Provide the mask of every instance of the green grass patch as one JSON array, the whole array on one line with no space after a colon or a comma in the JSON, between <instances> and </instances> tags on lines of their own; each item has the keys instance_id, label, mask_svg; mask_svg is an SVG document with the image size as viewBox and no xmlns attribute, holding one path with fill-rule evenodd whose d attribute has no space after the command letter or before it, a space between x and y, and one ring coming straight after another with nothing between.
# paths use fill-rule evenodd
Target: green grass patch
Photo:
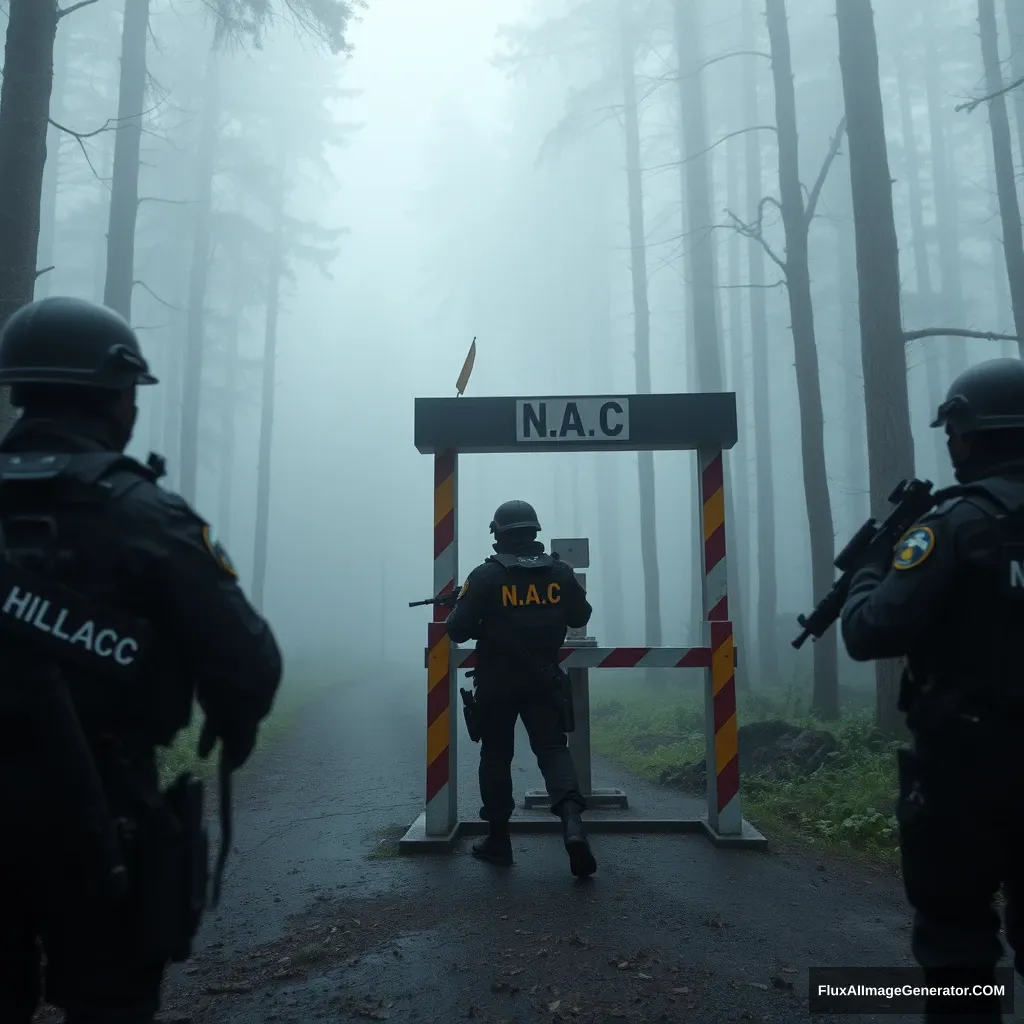
<instances>
[{"instance_id":1,"label":"green grass patch","mask_svg":"<svg viewBox=\"0 0 1024 1024\"><path fill-rule=\"evenodd\" d=\"M331 686L344 684L344 680L328 672L312 672L284 679L271 713L262 724L256 748L250 760L242 770L247 770L258 758L259 752L267 749L289 730L305 706ZM217 748L205 761L198 758L197 749L203 722L202 711L196 706L189 726L178 734L171 746L157 750L161 784L172 782L181 772L188 771L201 778L209 778L216 772Z\"/></svg>"},{"instance_id":2,"label":"green grass patch","mask_svg":"<svg viewBox=\"0 0 1024 1024\"><path fill-rule=\"evenodd\" d=\"M743 815L776 842L871 858L889 864L896 864L898 835L894 813L897 790L895 744L879 740L868 712L847 713L840 722L823 724L812 719L790 693L758 693L738 698L740 724L776 719L833 733L839 747L812 776L790 774L776 779L746 773L742 778ZM591 706L593 750L643 779L657 783L665 770L700 762L705 755L703 698L697 693L680 694L633 684L629 688L594 693Z\"/></svg>"},{"instance_id":3,"label":"green grass patch","mask_svg":"<svg viewBox=\"0 0 1024 1024\"><path fill-rule=\"evenodd\" d=\"M366 854L367 859L375 860L384 859L393 859L400 856L399 845L400 840L407 830L406 826L389 826L373 832L374 847Z\"/></svg>"}]
</instances>

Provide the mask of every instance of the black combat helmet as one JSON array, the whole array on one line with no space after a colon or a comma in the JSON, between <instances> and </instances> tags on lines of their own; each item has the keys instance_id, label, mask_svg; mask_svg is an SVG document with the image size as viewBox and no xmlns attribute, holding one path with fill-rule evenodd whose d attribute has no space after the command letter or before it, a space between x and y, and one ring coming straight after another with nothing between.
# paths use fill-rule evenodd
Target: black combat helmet
<instances>
[{"instance_id":1,"label":"black combat helmet","mask_svg":"<svg viewBox=\"0 0 1024 1024\"><path fill-rule=\"evenodd\" d=\"M963 435L982 431L1019 430L1024 429L1024 362L1018 359L1003 358L986 361L971 367L956 378L949 388L945 401L940 405L931 427L948 427L952 434Z\"/></svg>"},{"instance_id":2,"label":"black combat helmet","mask_svg":"<svg viewBox=\"0 0 1024 1024\"><path fill-rule=\"evenodd\" d=\"M528 502L521 500L513 500L504 503L497 508L490 524L490 533L497 535L519 529L532 529L537 531L541 529L535 510Z\"/></svg>"},{"instance_id":3,"label":"black combat helmet","mask_svg":"<svg viewBox=\"0 0 1024 1024\"><path fill-rule=\"evenodd\" d=\"M0 333L0 386L27 384L80 385L93 388L118 390L136 385L156 385L157 379L151 375L134 331L120 315L105 307L73 297L50 297L26 305L13 314Z\"/></svg>"}]
</instances>

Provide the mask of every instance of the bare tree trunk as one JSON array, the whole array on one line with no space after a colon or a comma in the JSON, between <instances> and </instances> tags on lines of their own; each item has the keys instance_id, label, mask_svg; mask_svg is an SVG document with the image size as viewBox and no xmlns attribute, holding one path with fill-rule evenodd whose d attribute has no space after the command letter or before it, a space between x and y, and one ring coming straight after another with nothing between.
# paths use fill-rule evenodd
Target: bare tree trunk
<instances>
[{"instance_id":1,"label":"bare tree trunk","mask_svg":"<svg viewBox=\"0 0 1024 1024\"><path fill-rule=\"evenodd\" d=\"M627 177L634 315L636 381L638 393L651 393L650 346L650 318L647 289L646 251L639 135L639 121L634 62L634 47L628 1L619 0L621 57L626 141ZM662 646L662 627L660 603L660 580L657 553L655 486L653 452L638 452L641 557L644 576L645 644L654 647Z\"/></svg>"},{"instance_id":2,"label":"bare tree trunk","mask_svg":"<svg viewBox=\"0 0 1024 1024\"><path fill-rule=\"evenodd\" d=\"M702 61L700 34L701 29L695 0L674 0L674 36L679 66L678 84L681 121L681 185L686 207L688 237L686 247L690 254L690 307L696 351L698 383L701 389L720 391L724 383L718 326L715 262L716 256L711 214L711 194L704 93L699 69Z\"/></svg>"},{"instance_id":3,"label":"bare tree trunk","mask_svg":"<svg viewBox=\"0 0 1024 1024\"><path fill-rule=\"evenodd\" d=\"M245 310L244 295L240 269L232 267L232 284L229 311L224 342L224 390L221 402L221 440L218 506L218 537L225 546L229 546L233 517L233 499L235 478L236 424L238 410L239 342Z\"/></svg>"},{"instance_id":4,"label":"bare tree trunk","mask_svg":"<svg viewBox=\"0 0 1024 1024\"><path fill-rule=\"evenodd\" d=\"M217 52L211 48L207 60L206 80L197 166L195 217L192 242L181 411L180 492L187 501L194 503L197 497L199 431L206 297L210 256L213 176L215 172L217 135L220 110L219 59Z\"/></svg>"},{"instance_id":5,"label":"bare tree trunk","mask_svg":"<svg viewBox=\"0 0 1024 1024\"><path fill-rule=\"evenodd\" d=\"M253 580L252 585L252 600L257 609L263 610L267 566L271 483L271 465L274 413L274 397L276 378L276 356L281 280L284 268L285 177L286 155L283 147L274 192L274 221L268 271L264 348L262 369L263 377L257 482Z\"/></svg>"},{"instance_id":6,"label":"bare tree trunk","mask_svg":"<svg viewBox=\"0 0 1024 1024\"><path fill-rule=\"evenodd\" d=\"M617 471L617 457L611 453L601 453L595 463L596 504L598 540L595 560L600 566L602 583L601 618L605 631L602 641L605 646L624 642L626 635L619 497L621 486ZM602 393L613 384L607 367L613 358L614 338L612 312L611 268L608 250L604 248L599 271L594 277L594 292L589 306L594 316L593 325L596 348L601 355L591 362L590 373L595 395Z\"/></svg>"},{"instance_id":7,"label":"bare tree trunk","mask_svg":"<svg viewBox=\"0 0 1024 1024\"><path fill-rule=\"evenodd\" d=\"M1010 43L1010 55L1011 77L1015 81L1024 78L1024 7L1019 0L1005 0L1004 5ZM1024 165L1024 89L1018 88L1010 94L1013 101L1017 131L1018 145L1021 164Z\"/></svg>"},{"instance_id":8,"label":"bare tree trunk","mask_svg":"<svg viewBox=\"0 0 1024 1024\"><path fill-rule=\"evenodd\" d=\"M732 591L736 614L745 624L753 621L753 603L750 599L753 575L750 553L750 451L747 446L750 435L748 420L748 377L741 289L741 239L739 233L732 233L727 244L728 297L727 304L732 376L731 386L736 395L738 423L738 445L729 455L735 508L741 510L734 520L735 567L739 590ZM739 209L739 170L742 158L738 138L728 142L726 160L727 200L730 209ZM745 645L744 656L737 667L737 685L749 690L752 664L749 629L744 635Z\"/></svg>"},{"instance_id":9,"label":"bare tree trunk","mask_svg":"<svg viewBox=\"0 0 1024 1024\"><path fill-rule=\"evenodd\" d=\"M58 13L57 0L9 0L3 76L0 88L0 226L0 328L19 307L31 302L34 295L43 175L46 159L46 143L53 72L53 56ZM0 393L0 438L4 435L16 417L5 388Z\"/></svg>"},{"instance_id":10,"label":"bare tree trunk","mask_svg":"<svg viewBox=\"0 0 1024 1024\"><path fill-rule=\"evenodd\" d=\"M771 47L779 154L780 201L786 240L786 278L793 337L800 420L804 490L809 527L814 594L825 595L834 581L834 527L825 460L824 422L809 269L808 244L809 223L800 180L795 96L785 0L766 0L767 24ZM837 643L836 631L831 630L814 645L814 685L811 710L825 720L833 720L839 717Z\"/></svg>"},{"instance_id":11,"label":"bare tree trunk","mask_svg":"<svg viewBox=\"0 0 1024 1024\"><path fill-rule=\"evenodd\" d=\"M1006 268L1019 351L1024 355L1024 237L1015 180L1011 138L1004 95L995 95L987 103L992 139L993 163L996 180ZM978 18L987 92L992 95L998 93L1004 85L999 59L997 30L994 0L978 0Z\"/></svg>"},{"instance_id":12,"label":"bare tree trunk","mask_svg":"<svg viewBox=\"0 0 1024 1024\"><path fill-rule=\"evenodd\" d=\"M836 272L839 292L839 327L844 374L842 415L845 426L845 455L846 497L839 507L846 514L840 532L843 538L850 538L870 514L866 430L864 415L863 375L859 338L857 307L857 273L848 157L838 158L833 174L839 179L833 182Z\"/></svg>"},{"instance_id":13,"label":"bare tree trunk","mask_svg":"<svg viewBox=\"0 0 1024 1024\"><path fill-rule=\"evenodd\" d=\"M61 132L51 125L47 135L47 152L42 185L37 263L40 270L55 265L58 195L60 187L61 149ZM59 123L64 123L64 99L67 88L68 68L68 31L61 32L58 25L54 48L53 78L50 105L50 119ZM34 297L39 300L49 295L52 289L53 271L40 274L35 283Z\"/></svg>"},{"instance_id":14,"label":"bare tree trunk","mask_svg":"<svg viewBox=\"0 0 1024 1024\"><path fill-rule=\"evenodd\" d=\"M131 322L135 256L135 237L139 198L140 150L147 74L147 52L150 0L125 0L122 32L118 111L118 129L115 133L114 155L107 241L104 304Z\"/></svg>"},{"instance_id":15,"label":"bare tree trunk","mask_svg":"<svg viewBox=\"0 0 1024 1024\"><path fill-rule=\"evenodd\" d=\"M681 193L685 197L689 278L689 304L696 361L698 388L703 391L722 391L725 385L719 328L717 278L717 257L712 213L712 186L704 92L701 71L703 60L702 27L697 0L675 0L673 7L674 38L679 68L678 80L681 139ZM738 557L727 559L729 603L728 614L732 620L737 648L745 648L739 581L742 575ZM735 497L731 485L726 492L727 538L736 538ZM737 666L737 685L744 689L748 663L742 659ZM730 452L724 459L730 461Z\"/></svg>"},{"instance_id":16,"label":"bare tree trunk","mask_svg":"<svg viewBox=\"0 0 1024 1024\"><path fill-rule=\"evenodd\" d=\"M840 62L845 98L856 243L862 357L864 373L870 485L872 512L879 517L887 513L887 495L900 479L914 476L914 444L910 424L905 346L902 334L899 263L874 24L870 0L836 0ZM876 662L876 724L883 732L899 736L906 728L896 707L900 676L898 662Z\"/></svg>"},{"instance_id":17,"label":"bare tree trunk","mask_svg":"<svg viewBox=\"0 0 1024 1024\"><path fill-rule=\"evenodd\" d=\"M909 87L904 62L897 62L897 78L903 139L904 168L907 180L912 244L914 256L916 287L916 308L923 311L934 309L935 303L927 243L924 227L919 158ZM942 384L937 352L926 348L924 354L928 400L936 409L942 400L945 389ZM931 431L937 468L942 467L947 458L943 434L938 431Z\"/></svg>"},{"instance_id":18,"label":"bare tree trunk","mask_svg":"<svg viewBox=\"0 0 1024 1024\"><path fill-rule=\"evenodd\" d=\"M750 239L748 246L749 308L750 315L755 484L757 517L756 543L758 588L756 622L759 679L765 684L777 682L779 669L777 641L777 578L775 508L768 357L768 330L765 294L764 252L756 241ZM759 132L749 130L745 135L745 177L746 209L755 211L762 196L761 146ZM749 128L760 122L756 58L746 57L743 76L744 120ZM743 0L741 19L743 28L742 48L750 53L757 49L756 19L753 0Z\"/></svg>"},{"instance_id":19,"label":"bare tree trunk","mask_svg":"<svg viewBox=\"0 0 1024 1024\"><path fill-rule=\"evenodd\" d=\"M967 321L962 283L959 236L958 193L952 183L954 179L952 154L948 151L942 88L942 63L934 33L934 19L930 8L924 12L925 75L929 120L930 156L940 273L939 289L946 326L961 325ZM967 366L966 346L955 340L945 346L951 379Z\"/></svg>"}]
</instances>

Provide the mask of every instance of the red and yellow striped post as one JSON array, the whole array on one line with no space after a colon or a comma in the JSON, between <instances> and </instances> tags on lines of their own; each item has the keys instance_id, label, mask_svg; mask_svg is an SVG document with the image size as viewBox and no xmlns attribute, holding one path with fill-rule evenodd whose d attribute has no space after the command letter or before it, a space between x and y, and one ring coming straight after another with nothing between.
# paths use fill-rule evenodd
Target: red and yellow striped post
<instances>
[{"instance_id":1,"label":"red and yellow striped post","mask_svg":"<svg viewBox=\"0 0 1024 1024\"><path fill-rule=\"evenodd\" d=\"M710 667L705 670L705 700L707 745L708 821L713 831L725 835L742 835L735 673L735 658L733 626L729 616L727 578L724 462L721 450L700 450L698 454L698 478L701 500L703 591L703 617L706 621L712 655Z\"/></svg>"},{"instance_id":2,"label":"red and yellow striped post","mask_svg":"<svg viewBox=\"0 0 1024 1024\"><path fill-rule=\"evenodd\" d=\"M425 805L425 827L427 836L445 836L452 832L458 822L456 756L457 720L453 710L456 706L457 671L452 665L451 644L444 627L448 609L435 606L432 622L428 625L426 782ZM457 454L451 450L434 454L434 569L433 573L434 593L439 595L453 591L457 578Z\"/></svg>"}]
</instances>

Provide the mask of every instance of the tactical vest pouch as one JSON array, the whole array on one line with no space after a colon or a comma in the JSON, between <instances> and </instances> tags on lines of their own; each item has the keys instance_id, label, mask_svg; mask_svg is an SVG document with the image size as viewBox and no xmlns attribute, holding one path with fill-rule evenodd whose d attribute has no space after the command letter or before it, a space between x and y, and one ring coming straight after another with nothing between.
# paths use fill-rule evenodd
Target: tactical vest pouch
<instances>
[{"instance_id":1,"label":"tactical vest pouch","mask_svg":"<svg viewBox=\"0 0 1024 1024\"><path fill-rule=\"evenodd\" d=\"M136 866L141 917L147 959L156 962L183 962L189 958L205 905L208 880L208 837L203 821L203 783L188 773L184 773L166 790L158 807L139 824Z\"/></svg>"}]
</instances>

